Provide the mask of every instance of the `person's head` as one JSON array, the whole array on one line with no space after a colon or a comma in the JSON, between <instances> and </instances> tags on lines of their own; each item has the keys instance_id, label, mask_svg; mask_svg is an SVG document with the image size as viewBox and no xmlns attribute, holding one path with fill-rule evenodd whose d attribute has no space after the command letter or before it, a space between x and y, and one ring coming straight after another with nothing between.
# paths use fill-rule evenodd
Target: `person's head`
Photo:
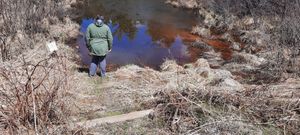
<instances>
[{"instance_id":1,"label":"person's head","mask_svg":"<svg viewBox=\"0 0 300 135\"><path fill-rule=\"evenodd\" d=\"M99 15L98 14L95 18L95 21L96 25L102 25L104 20L104 17Z\"/></svg>"}]
</instances>

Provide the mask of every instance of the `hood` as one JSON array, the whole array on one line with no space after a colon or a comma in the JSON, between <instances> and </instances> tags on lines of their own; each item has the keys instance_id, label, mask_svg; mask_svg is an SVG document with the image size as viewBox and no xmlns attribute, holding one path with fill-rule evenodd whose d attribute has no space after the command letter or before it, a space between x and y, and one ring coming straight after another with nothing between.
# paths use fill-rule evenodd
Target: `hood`
<instances>
[{"instance_id":1,"label":"hood","mask_svg":"<svg viewBox=\"0 0 300 135\"><path fill-rule=\"evenodd\" d=\"M99 19L95 21L95 25L98 27L102 27L104 23L103 22L101 19Z\"/></svg>"}]
</instances>

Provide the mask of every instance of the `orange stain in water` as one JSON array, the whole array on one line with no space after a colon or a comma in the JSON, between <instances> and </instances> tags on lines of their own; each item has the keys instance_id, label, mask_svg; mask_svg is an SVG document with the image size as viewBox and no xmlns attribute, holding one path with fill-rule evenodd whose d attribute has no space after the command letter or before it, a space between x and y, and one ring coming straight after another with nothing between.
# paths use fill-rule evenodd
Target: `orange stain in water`
<instances>
[{"instance_id":1,"label":"orange stain in water","mask_svg":"<svg viewBox=\"0 0 300 135\"><path fill-rule=\"evenodd\" d=\"M180 30L182 31L178 31L178 35L182 38L183 41L188 42L194 42L199 39L200 39L200 37L196 35L189 33L191 32Z\"/></svg>"},{"instance_id":2,"label":"orange stain in water","mask_svg":"<svg viewBox=\"0 0 300 135\"><path fill-rule=\"evenodd\" d=\"M228 42L222 41L218 39L206 39L201 37L197 35L191 34L190 32L184 31L178 31L178 35L181 37L183 41L188 42L194 42L198 40L201 40L207 44L213 47L217 52L221 52L223 60L230 60L232 57L232 50L230 48L230 43ZM193 52L190 54L200 53L204 51L199 51L199 48L198 50L194 48L189 50ZM194 56L197 57L198 55ZM194 52L195 51L197 52Z\"/></svg>"},{"instance_id":3,"label":"orange stain in water","mask_svg":"<svg viewBox=\"0 0 300 135\"><path fill-rule=\"evenodd\" d=\"M230 48L230 43L228 42L223 41L219 39L206 39L197 35L191 33L187 30L179 29L175 27L172 25L164 25L153 22L149 22L149 28L148 32L152 37L154 41L161 41L165 44L162 45L167 48L172 46L172 45L175 41L178 36L182 39L183 42L194 42L198 40L200 40L213 47L217 52L221 52L223 60L230 60L232 56L232 51ZM198 59L201 53L203 53L203 50L199 50L198 48L192 47L188 47L191 57L192 61Z\"/></svg>"},{"instance_id":4,"label":"orange stain in water","mask_svg":"<svg viewBox=\"0 0 300 135\"><path fill-rule=\"evenodd\" d=\"M160 24L153 21L150 21L148 25L148 33L150 34L154 41L161 41L167 45L167 46L164 47L170 47L175 41L177 37L179 37L185 42L193 42L200 38L199 37L199 36L191 34L189 31L190 30L179 29L174 26L171 24Z\"/></svg>"}]
</instances>

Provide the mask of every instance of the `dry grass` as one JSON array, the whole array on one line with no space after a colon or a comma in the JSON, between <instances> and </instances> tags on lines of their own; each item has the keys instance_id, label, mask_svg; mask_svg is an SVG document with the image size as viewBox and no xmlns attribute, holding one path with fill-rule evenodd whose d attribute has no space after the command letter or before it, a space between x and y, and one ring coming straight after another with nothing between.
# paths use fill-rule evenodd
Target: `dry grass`
<instances>
[{"instance_id":1,"label":"dry grass","mask_svg":"<svg viewBox=\"0 0 300 135\"><path fill-rule=\"evenodd\" d=\"M1 84L0 92L1 100L0 115L1 119L0 121L2 130L4 129L7 133L12 134L28 133L33 132L45 134L53 134L59 131L54 131L50 128L56 125L60 125L65 123L68 117L68 113L69 111L66 105L68 104L68 99L66 96L66 90L72 89L70 81L70 63L67 57L61 53L50 55L40 55L43 54L47 54L40 48L32 51L37 53L30 53L27 55L19 58L19 60L2 63L0 72Z\"/></svg>"},{"instance_id":2,"label":"dry grass","mask_svg":"<svg viewBox=\"0 0 300 135\"><path fill-rule=\"evenodd\" d=\"M42 41L44 38L60 40L63 35L56 36L55 34L62 34L60 33L55 33L54 35L51 27L60 23L66 19L68 15L72 14L70 5L75 1L69 0L56 1L48 0L2 0L0 3L0 51L1 61L5 61L15 59L17 58L28 49L35 49L37 42Z\"/></svg>"},{"instance_id":3,"label":"dry grass","mask_svg":"<svg viewBox=\"0 0 300 135\"><path fill-rule=\"evenodd\" d=\"M62 14L71 9L65 5L72 2L69 1L35 1L29 0L21 1L17 0L9 1L5 0L0 3L1 10L0 23L0 47L1 51L0 82L0 134L53 134L72 133L64 125L68 120L70 111L68 105L71 101L66 92L76 87L71 80L73 79L71 70L74 65L74 61L70 61L75 58L74 50L64 45L78 35L78 25L73 22ZM60 50L54 54L51 55L47 52L45 44L49 41L56 39Z\"/></svg>"},{"instance_id":4,"label":"dry grass","mask_svg":"<svg viewBox=\"0 0 300 135\"><path fill-rule=\"evenodd\" d=\"M291 133L295 134L299 133L299 101L300 95L296 93L299 89L299 80L295 79L291 79L281 84L276 84L259 86L253 85L242 85L235 81L233 75L229 72L225 70L215 69L211 69L207 61L202 58L196 62L183 67L178 65L173 61L166 61L161 67L162 71L157 71L132 65L122 67L116 71L108 74L109 80L97 84L97 88L101 93L102 97L94 102L97 97L89 98L88 106L103 104L104 109L100 111L108 112L117 111L121 109L121 113L144 109L156 108L156 112L151 117L153 121L146 120L149 128L142 127L145 123L138 120L132 122L109 125L102 125L97 129L89 129L95 133L118 133L122 132L130 134L139 133L144 133L145 130L151 132L165 134L256 134L287 134ZM80 88L81 92L88 93L90 96L95 95L85 88ZM141 127L142 131L138 131Z\"/></svg>"},{"instance_id":5,"label":"dry grass","mask_svg":"<svg viewBox=\"0 0 300 135\"><path fill-rule=\"evenodd\" d=\"M199 59L196 63L190 64L184 68L178 65L173 61L166 61L161 67L162 71L156 71L151 69L143 68L131 65L121 68L116 71L109 74L110 78L108 85L102 83L103 92L106 93L113 106L122 108L127 107L138 109L155 107L156 111L153 115L153 124L163 132L173 134L268 134L299 133L299 95L297 94L299 80L290 80L277 85L264 86L248 85L242 85L235 81L233 75L228 71L217 69L211 69L207 61L203 59ZM136 131L131 131L120 125L124 132L133 133ZM105 101L104 97L101 101Z\"/></svg>"},{"instance_id":6,"label":"dry grass","mask_svg":"<svg viewBox=\"0 0 300 135\"><path fill-rule=\"evenodd\" d=\"M299 134L299 96L299 80L288 80L282 84L274 85L250 86L240 84L229 71L217 69L211 69L207 61L203 59L184 67L179 66L173 61L166 61L161 67L161 71L157 71L132 65L120 68L115 72L109 73L109 79L100 83L84 77L82 73L75 81L71 70L74 63L69 60L74 58L72 54L64 52L73 52L65 47L55 56L50 56L37 44L34 50L26 51L25 55L18 55L13 60L1 63L0 70L0 131L6 134L32 134L36 133L47 134L84 134L84 130L79 128L76 132L70 131L64 125L69 122L69 103L74 108L73 99L82 110L72 110L77 120L82 118L78 114L83 115L92 114L100 110L105 112L94 116L88 116L88 118L96 118L100 116L111 115L117 112L120 113L155 107L157 112L153 115L154 125L143 124L155 129L154 133L193 134L266 134L270 133L285 134L290 133ZM70 35L75 35L72 22L66 18L65 23L47 27L50 28L50 37L59 38L63 41ZM129 122L114 126L108 125L101 127L106 133L144 133L148 130L140 127ZM44 20L45 24L54 23L57 19ZM60 29L66 25L71 26L67 29ZM143 123L143 120L137 120L138 123ZM113 127L119 128L110 132ZM70 94L76 98L68 98ZM79 112L83 110L88 110L88 112ZM159 129L163 127L165 132ZM40 41L44 43L44 38Z\"/></svg>"},{"instance_id":7,"label":"dry grass","mask_svg":"<svg viewBox=\"0 0 300 135\"><path fill-rule=\"evenodd\" d=\"M164 126L171 132L177 134L263 134L299 134L300 130L299 129L300 125L299 121L300 117L299 108L300 102L300 96L296 93L299 89L299 79L291 79L283 83L276 85L251 86L243 85L244 90L231 90L223 85L221 85L223 79L219 80L216 77L215 73L220 71L209 70L207 75L201 77L199 71L204 72L205 67L199 67L195 66L194 68L186 69L176 74L171 78L179 80L176 87L165 87L155 94L156 100L156 111L155 118L164 120ZM201 65L206 65L204 59ZM193 80L197 80L200 82L189 82ZM167 72L163 72L164 76L166 76ZM220 82L215 82L216 79L220 81ZM180 70L182 68L176 68Z\"/></svg>"}]
</instances>

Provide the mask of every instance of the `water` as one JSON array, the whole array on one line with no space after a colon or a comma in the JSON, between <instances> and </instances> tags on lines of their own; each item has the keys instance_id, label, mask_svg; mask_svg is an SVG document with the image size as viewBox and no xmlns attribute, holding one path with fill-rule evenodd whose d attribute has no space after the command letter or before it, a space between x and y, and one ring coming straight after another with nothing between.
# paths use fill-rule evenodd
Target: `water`
<instances>
[{"instance_id":1,"label":"water","mask_svg":"<svg viewBox=\"0 0 300 135\"><path fill-rule=\"evenodd\" d=\"M188 63L197 60L200 50L189 45L192 42L200 37L190 34L191 28L192 26L196 25L199 19L192 11L183 11L183 9L174 8L165 4L163 0L88 0L86 4L83 8L83 18L81 21L81 32L85 33L87 26L94 21L91 18L99 14L104 16L107 24L108 24L112 31L114 36L114 42L112 52L107 55L107 61L110 67L116 67L131 64L150 67L155 69L159 69L159 66L167 59L171 59L175 60L180 64ZM83 63L88 65L90 62L90 57L84 41L84 37L82 35L79 39L81 57Z\"/></svg>"}]
</instances>

